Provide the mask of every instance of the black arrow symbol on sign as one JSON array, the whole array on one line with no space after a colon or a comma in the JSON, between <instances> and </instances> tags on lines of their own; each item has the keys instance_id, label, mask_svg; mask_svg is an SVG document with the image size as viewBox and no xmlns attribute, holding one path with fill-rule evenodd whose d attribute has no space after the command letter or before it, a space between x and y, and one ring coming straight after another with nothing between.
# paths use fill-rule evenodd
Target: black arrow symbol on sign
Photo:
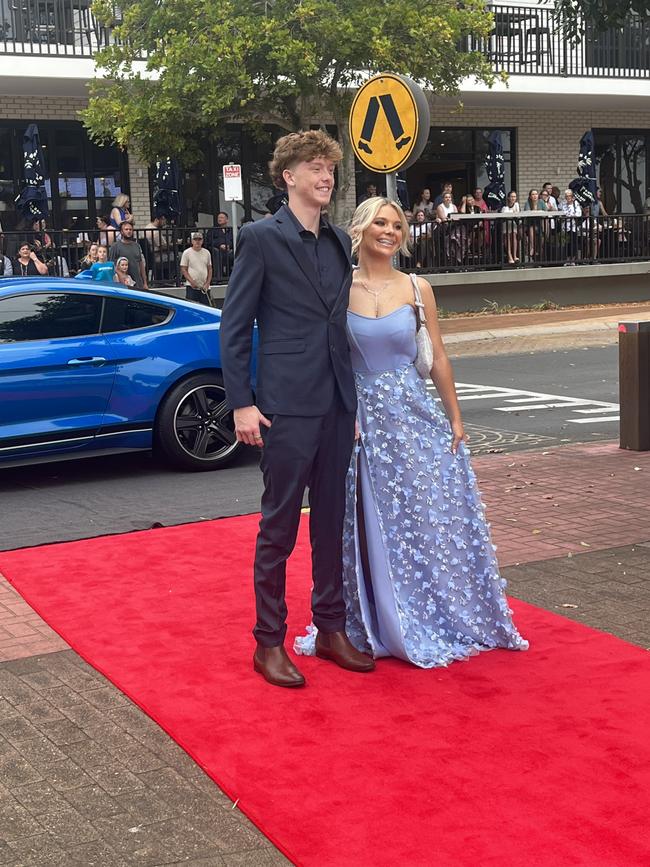
<instances>
[{"instance_id":1,"label":"black arrow symbol on sign","mask_svg":"<svg viewBox=\"0 0 650 867\"><path fill-rule=\"evenodd\" d=\"M398 151L411 141L411 136L404 136L404 130L397 111L391 94L382 94L370 98L357 148L372 156L373 151L370 146L379 112L380 104L383 109Z\"/></svg>"}]
</instances>

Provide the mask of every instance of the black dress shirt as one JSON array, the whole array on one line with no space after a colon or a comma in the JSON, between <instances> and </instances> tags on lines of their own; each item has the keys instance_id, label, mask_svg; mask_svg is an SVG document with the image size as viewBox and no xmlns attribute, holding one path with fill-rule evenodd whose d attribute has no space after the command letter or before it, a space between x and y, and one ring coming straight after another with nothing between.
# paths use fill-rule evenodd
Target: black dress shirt
<instances>
[{"instance_id":1,"label":"black dress shirt","mask_svg":"<svg viewBox=\"0 0 650 867\"><path fill-rule=\"evenodd\" d=\"M319 282L319 286L321 293L331 307L335 302L347 272L348 264L345 254L340 243L331 227L325 218L321 216L318 236L306 229L288 207L286 209L295 225L301 237L305 254L312 266Z\"/></svg>"}]
</instances>

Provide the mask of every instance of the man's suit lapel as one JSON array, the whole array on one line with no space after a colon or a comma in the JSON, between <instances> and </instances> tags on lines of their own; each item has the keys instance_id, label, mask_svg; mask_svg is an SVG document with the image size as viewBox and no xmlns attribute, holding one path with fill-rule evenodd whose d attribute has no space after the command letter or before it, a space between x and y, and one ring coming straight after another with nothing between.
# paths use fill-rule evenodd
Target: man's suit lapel
<instances>
[{"instance_id":1,"label":"man's suit lapel","mask_svg":"<svg viewBox=\"0 0 650 867\"><path fill-rule=\"evenodd\" d=\"M321 292L319 281L311 262L305 254L303 242L294 223L288 214L283 213L286 206L284 206L275 214L276 223L297 263L311 284L328 311L330 310L330 306Z\"/></svg>"}]
</instances>

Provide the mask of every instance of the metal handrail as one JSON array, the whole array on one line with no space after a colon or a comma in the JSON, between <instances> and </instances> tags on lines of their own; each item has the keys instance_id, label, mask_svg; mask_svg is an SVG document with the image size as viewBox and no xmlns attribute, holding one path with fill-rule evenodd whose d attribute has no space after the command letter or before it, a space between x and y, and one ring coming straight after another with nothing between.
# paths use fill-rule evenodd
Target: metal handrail
<instances>
[{"instance_id":1,"label":"metal handrail","mask_svg":"<svg viewBox=\"0 0 650 867\"><path fill-rule=\"evenodd\" d=\"M575 43L569 39L552 8L543 8L538 5L511 5L491 4L489 8L495 18L492 31L487 39L469 38L466 47L470 50L479 51L491 60L496 69L514 75L611 78L617 77L650 79L650 25L634 15L629 15L623 28L601 31L588 21L584 23L583 39Z\"/></svg>"},{"instance_id":2,"label":"metal handrail","mask_svg":"<svg viewBox=\"0 0 650 867\"><path fill-rule=\"evenodd\" d=\"M482 52L498 71L505 71L512 75L531 75L609 78L616 77L650 79L650 25L631 14L622 28L600 31L589 22L585 22L583 39L575 44L568 39L552 8L545 8L538 5L505 5L496 3L489 6L494 18L493 30L487 38L468 37L463 46L466 50ZM0 54L91 57L115 40L112 29L100 23L92 11L92 0L3 0L0 4Z\"/></svg>"},{"instance_id":3,"label":"metal handrail","mask_svg":"<svg viewBox=\"0 0 650 867\"><path fill-rule=\"evenodd\" d=\"M93 57L98 51L114 41L111 32L111 28L101 24L92 11L92 0L2 0L0 7L0 54L50 56Z\"/></svg>"}]
</instances>

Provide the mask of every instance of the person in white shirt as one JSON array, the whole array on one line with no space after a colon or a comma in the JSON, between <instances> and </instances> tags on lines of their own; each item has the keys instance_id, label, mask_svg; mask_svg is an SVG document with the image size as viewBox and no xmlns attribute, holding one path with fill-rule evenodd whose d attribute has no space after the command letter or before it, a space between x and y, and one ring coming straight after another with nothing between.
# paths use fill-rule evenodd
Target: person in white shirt
<instances>
[{"instance_id":1,"label":"person in white shirt","mask_svg":"<svg viewBox=\"0 0 650 867\"><path fill-rule=\"evenodd\" d=\"M548 194L548 199L545 199L545 203L547 204L547 209L557 211L559 207L557 199L554 196L552 191L553 185L549 182L545 182L542 186L541 192L544 192Z\"/></svg>"},{"instance_id":2,"label":"person in white shirt","mask_svg":"<svg viewBox=\"0 0 650 867\"><path fill-rule=\"evenodd\" d=\"M211 306L209 292L212 276L212 258L210 252L203 248L203 234L199 231L193 231L191 235L191 246L183 252L180 264L181 272L186 284L186 299Z\"/></svg>"},{"instance_id":3,"label":"person in white shirt","mask_svg":"<svg viewBox=\"0 0 650 867\"><path fill-rule=\"evenodd\" d=\"M572 189L566 189L564 195L564 201L562 202L560 210L567 218L564 222L564 230L566 234L567 248L567 261L564 265L575 265L578 254L578 227L577 222L574 218L578 216L582 216L582 208L575 199Z\"/></svg>"},{"instance_id":4,"label":"person in white shirt","mask_svg":"<svg viewBox=\"0 0 650 867\"><path fill-rule=\"evenodd\" d=\"M506 220L505 232L506 250L508 258L508 263L512 265L520 262L519 251L519 222L515 219ZM514 191L509 191L506 205L502 207L501 213L508 214L516 214L520 213L520 206L517 200L517 193Z\"/></svg>"}]
</instances>

